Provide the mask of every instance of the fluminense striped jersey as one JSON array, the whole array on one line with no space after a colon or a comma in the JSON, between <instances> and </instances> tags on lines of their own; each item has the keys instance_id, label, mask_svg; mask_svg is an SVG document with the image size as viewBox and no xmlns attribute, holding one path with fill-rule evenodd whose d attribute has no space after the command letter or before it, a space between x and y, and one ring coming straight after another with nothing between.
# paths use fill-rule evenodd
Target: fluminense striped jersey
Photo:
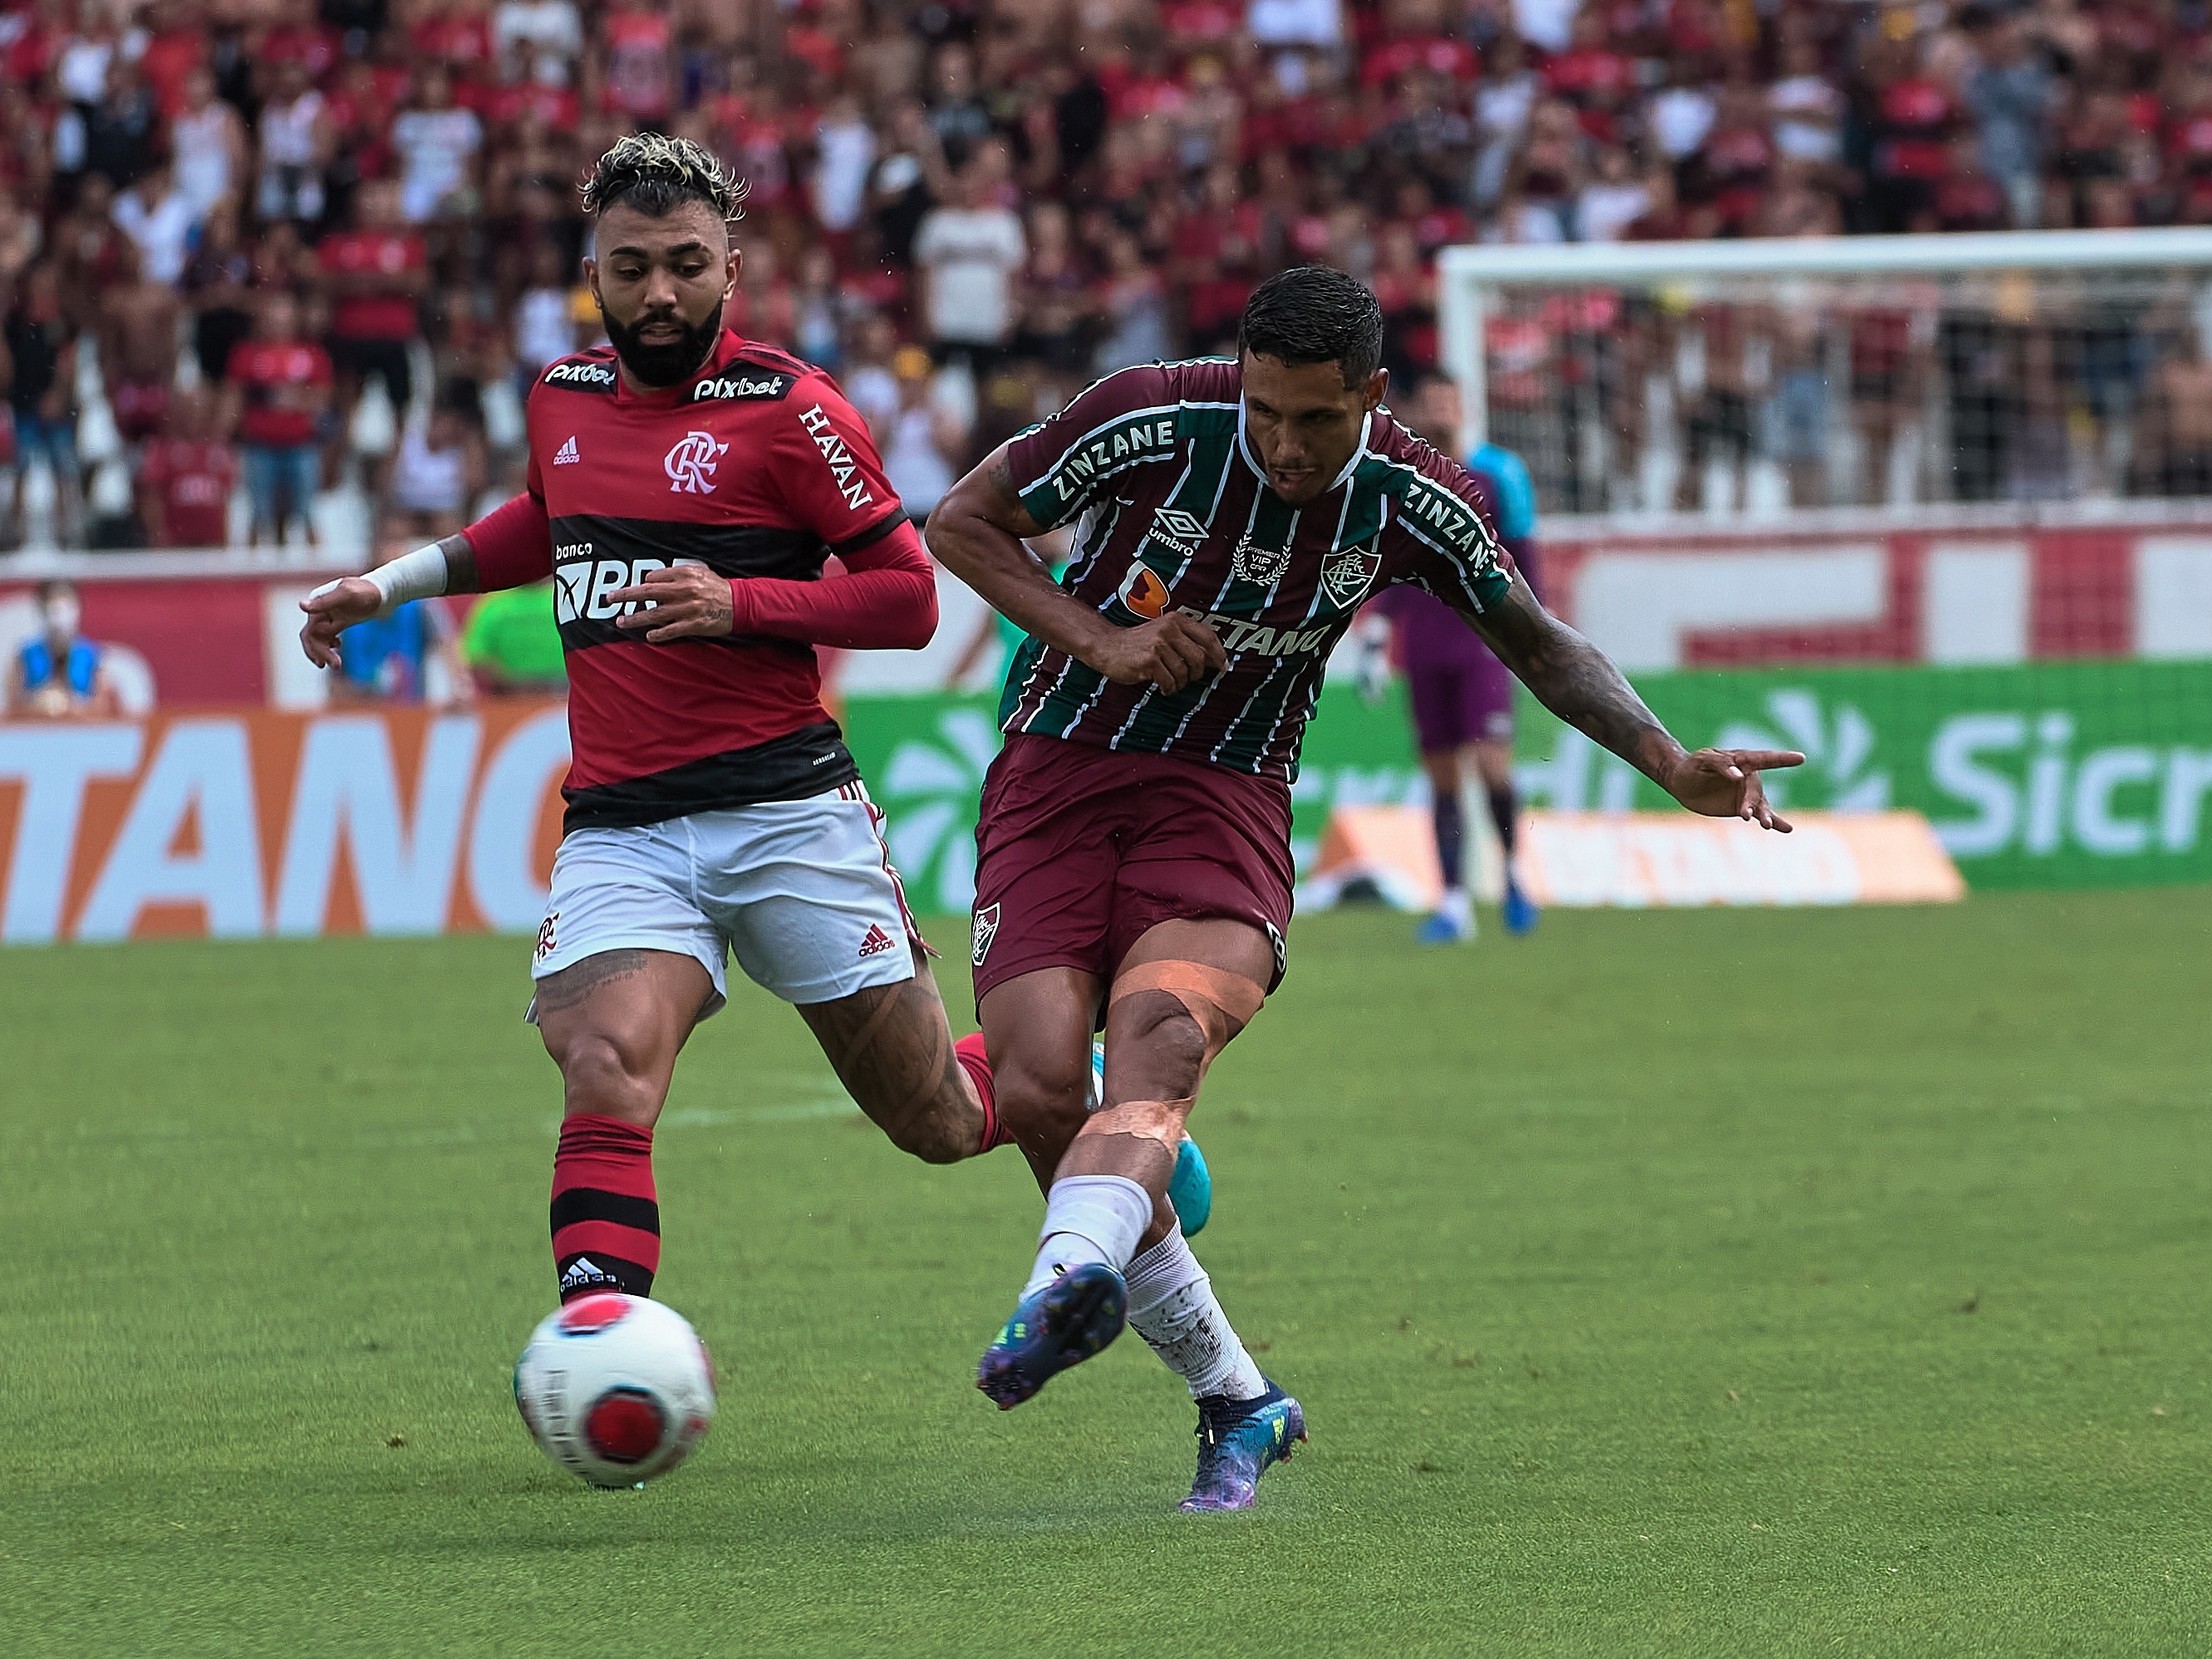
<instances>
[{"instance_id":1,"label":"fluminense striped jersey","mask_svg":"<svg viewBox=\"0 0 2212 1659\"><path fill-rule=\"evenodd\" d=\"M1369 416L1362 442L1328 493L1300 509L1285 503L1267 484L1244 436L1238 364L1213 359L1133 368L1112 374L1008 446L1013 482L1030 515L1047 528L1077 520L1074 553L1060 586L1125 628L1175 610L1211 623L1228 649L1229 668L1172 696L1149 686L1122 686L1032 636L1016 652L1000 704L1002 730L1053 736L1100 748L1174 755L1293 781L1304 731L1316 707L1328 659L1361 605L1388 586L1411 582L1465 612L1480 614L1503 600L1514 568L1485 520L1486 495L1466 470L1398 425L1385 407Z\"/></svg>"}]
</instances>

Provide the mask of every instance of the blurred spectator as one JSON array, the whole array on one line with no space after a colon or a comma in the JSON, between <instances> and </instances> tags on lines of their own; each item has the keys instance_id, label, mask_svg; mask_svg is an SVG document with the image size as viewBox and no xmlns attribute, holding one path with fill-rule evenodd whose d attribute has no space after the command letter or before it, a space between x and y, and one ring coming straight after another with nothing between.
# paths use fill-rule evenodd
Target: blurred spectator
<instances>
[{"instance_id":1,"label":"blurred spectator","mask_svg":"<svg viewBox=\"0 0 2212 1659\"><path fill-rule=\"evenodd\" d=\"M509 696L558 695L567 689L564 652L554 617L553 582L550 580L532 586L491 592L479 599L470 611L459 642L459 655L480 694Z\"/></svg>"},{"instance_id":2,"label":"blurred spectator","mask_svg":"<svg viewBox=\"0 0 2212 1659\"><path fill-rule=\"evenodd\" d=\"M410 422L401 435L394 461L390 489L391 519L386 530L416 545L458 532L468 521L471 506L486 482L486 457L473 388L464 383L450 383L441 388L427 421Z\"/></svg>"},{"instance_id":3,"label":"blurred spectator","mask_svg":"<svg viewBox=\"0 0 2212 1659\"><path fill-rule=\"evenodd\" d=\"M170 398L164 434L145 445L137 472L138 508L150 545L159 548L220 548L228 542L227 508L240 475L237 455L215 432L216 399L211 392L198 387L178 389Z\"/></svg>"},{"instance_id":4,"label":"blurred spectator","mask_svg":"<svg viewBox=\"0 0 2212 1659\"><path fill-rule=\"evenodd\" d=\"M2212 496L2212 356L2206 352L2204 331L2200 325L2189 330L2186 347L2174 343L2153 376L2142 419L2138 430L2133 462L2136 493L2186 497Z\"/></svg>"},{"instance_id":5,"label":"blurred spectator","mask_svg":"<svg viewBox=\"0 0 2212 1659\"><path fill-rule=\"evenodd\" d=\"M307 61L295 56L272 64L273 88L260 109L257 128L260 160L255 207L262 220L320 221L325 209L324 171L334 154L337 133L326 112L324 94L315 87Z\"/></svg>"},{"instance_id":6,"label":"blurred spectator","mask_svg":"<svg viewBox=\"0 0 2212 1659\"><path fill-rule=\"evenodd\" d=\"M73 583L58 580L41 582L34 593L40 617L40 630L20 647L9 672L3 709L9 717L45 719L81 716L112 719L123 712L120 694L105 663L101 647L81 635L81 602Z\"/></svg>"},{"instance_id":7,"label":"blurred spectator","mask_svg":"<svg viewBox=\"0 0 2212 1659\"><path fill-rule=\"evenodd\" d=\"M324 235L317 250L323 284L331 301L330 354L334 379L333 411L337 431L346 431L358 400L373 378L380 381L396 421L405 418L414 387L410 345L421 331L417 301L428 284L428 256L424 239L400 222L398 189L390 182L362 182L352 195L353 228Z\"/></svg>"},{"instance_id":8,"label":"blurred spectator","mask_svg":"<svg viewBox=\"0 0 2212 1659\"><path fill-rule=\"evenodd\" d=\"M399 216L412 224L467 214L473 210L472 167L483 143L483 127L474 112L455 104L451 75L441 64L432 63L420 70L414 100L392 121L392 143L400 159Z\"/></svg>"},{"instance_id":9,"label":"blurred spectator","mask_svg":"<svg viewBox=\"0 0 2212 1659\"><path fill-rule=\"evenodd\" d=\"M111 214L137 251L139 269L148 281L172 289L180 278L198 216L183 191L175 185L168 161L160 159L138 178L116 199Z\"/></svg>"},{"instance_id":10,"label":"blurred spectator","mask_svg":"<svg viewBox=\"0 0 2212 1659\"><path fill-rule=\"evenodd\" d=\"M320 546L311 509L319 477L319 422L329 404L332 379L330 360L321 347L301 338L298 304L289 294L279 291L268 294L259 303L253 335L234 349L228 364L224 427L238 434L253 514L247 544L258 546L264 529L281 547L289 520L297 517L304 526L308 547Z\"/></svg>"},{"instance_id":11,"label":"blurred spectator","mask_svg":"<svg viewBox=\"0 0 2212 1659\"><path fill-rule=\"evenodd\" d=\"M530 283L517 301L514 313L514 354L519 368L532 378L548 363L575 349L570 316L574 287L559 247L542 240L531 251Z\"/></svg>"},{"instance_id":12,"label":"blurred spectator","mask_svg":"<svg viewBox=\"0 0 2212 1659\"><path fill-rule=\"evenodd\" d=\"M2052 78L2040 55L2032 50L2021 20L2004 12L1993 11L1976 18L1978 64L1968 77L1965 95L1978 126L1980 165L2004 193L2012 225L2031 229L2039 224L2044 148L2053 99Z\"/></svg>"},{"instance_id":13,"label":"blurred spectator","mask_svg":"<svg viewBox=\"0 0 2212 1659\"><path fill-rule=\"evenodd\" d=\"M199 379L212 386L225 376L232 349L252 331L252 320L248 301L253 268L252 256L240 244L236 205L227 198L216 204L202 227L199 243L186 261L180 287L191 313L191 345Z\"/></svg>"},{"instance_id":14,"label":"blurred spectator","mask_svg":"<svg viewBox=\"0 0 2212 1659\"><path fill-rule=\"evenodd\" d=\"M27 471L41 461L51 471L57 489L57 541L70 546L82 534L82 500L76 447L75 391L78 331L63 310L58 266L44 260L29 266L19 279L4 325L5 369L14 428L14 477L4 544L11 548L21 544L24 526Z\"/></svg>"},{"instance_id":15,"label":"blurred spectator","mask_svg":"<svg viewBox=\"0 0 2212 1659\"><path fill-rule=\"evenodd\" d=\"M502 77L509 82L531 77L556 87L568 84L574 62L583 52L584 38L580 14L573 0L501 0L493 13L492 34Z\"/></svg>"},{"instance_id":16,"label":"blurred spectator","mask_svg":"<svg viewBox=\"0 0 2212 1659\"><path fill-rule=\"evenodd\" d=\"M956 480L961 455L961 424L936 400L929 354L909 346L896 352L890 366L898 387L898 405L878 435L887 476L911 518L923 520Z\"/></svg>"},{"instance_id":17,"label":"blurred spectator","mask_svg":"<svg viewBox=\"0 0 2212 1659\"><path fill-rule=\"evenodd\" d=\"M161 432L165 425L177 360L178 325L181 308L175 289L148 274L139 274L134 260L132 274L103 293L97 337L101 370L111 411L119 435L126 444L135 445Z\"/></svg>"},{"instance_id":18,"label":"blurred spectator","mask_svg":"<svg viewBox=\"0 0 2212 1659\"><path fill-rule=\"evenodd\" d=\"M1106 334L1094 354L1093 372L1101 376L1133 365L1159 361L1171 354L1166 290L1158 271L1151 265L1135 234L1117 230L1107 242L1105 274L1099 288L1099 306Z\"/></svg>"},{"instance_id":19,"label":"blurred spectator","mask_svg":"<svg viewBox=\"0 0 2212 1659\"><path fill-rule=\"evenodd\" d=\"M170 143L175 180L197 222L204 220L217 203L240 192L248 172L249 144L246 126L236 107L217 97L215 77L204 65L194 64L182 78L182 106L170 120Z\"/></svg>"},{"instance_id":20,"label":"blurred spectator","mask_svg":"<svg viewBox=\"0 0 2212 1659\"><path fill-rule=\"evenodd\" d=\"M999 361L1013 329L1012 280L1026 258L1026 242L1019 218L1010 209L982 200L982 178L971 167L952 177L949 205L932 209L921 221L912 251L920 291L917 308L926 323L932 348L940 357L963 356L980 379Z\"/></svg>"}]
</instances>

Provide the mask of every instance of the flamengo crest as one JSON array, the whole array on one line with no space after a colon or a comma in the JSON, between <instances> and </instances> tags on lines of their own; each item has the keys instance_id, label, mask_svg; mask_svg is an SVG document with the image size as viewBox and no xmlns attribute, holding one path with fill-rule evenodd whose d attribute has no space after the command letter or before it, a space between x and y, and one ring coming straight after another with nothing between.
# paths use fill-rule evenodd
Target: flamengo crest
<instances>
[{"instance_id":1,"label":"flamengo crest","mask_svg":"<svg viewBox=\"0 0 2212 1659\"><path fill-rule=\"evenodd\" d=\"M664 470L672 481L672 493L713 494L716 487L713 478L717 470L717 458L730 447L726 442L719 443L707 432L693 430L669 451L664 460Z\"/></svg>"}]
</instances>

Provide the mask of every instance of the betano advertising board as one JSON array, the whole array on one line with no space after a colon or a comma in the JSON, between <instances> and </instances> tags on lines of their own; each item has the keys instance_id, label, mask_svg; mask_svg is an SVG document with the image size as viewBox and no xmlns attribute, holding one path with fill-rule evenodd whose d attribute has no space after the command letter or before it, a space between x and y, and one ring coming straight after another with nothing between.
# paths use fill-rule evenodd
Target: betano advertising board
<instances>
[{"instance_id":1,"label":"betano advertising board","mask_svg":"<svg viewBox=\"0 0 2212 1659\"><path fill-rule=\"evenodd\" d=\"M203 712L113 722L0 725L0 942L107 940L171 933L238 936L535 929L556 838L568 734L560 705L520 702L458 711ZM1639 676L1646 699L1686 742L1804 749L1808 766L1778 780L1778 794L1798 809L1923 812L1973 887L2075 886L2212 880L2212 662L2053 662L2001 668L1868 667ZM889 809L890 848L918 908L963 912L972 896L976 793L997 742L988 696L854 698L846 711L853 746L877 799ZM1398 693L1375 705L1338 686L1325 694L1294 796L1297 850L1310 858L1334 807L1407 801L1423 791ZM1522 774L1532 805L1573 812L1662 807L1664 798L1628 769L1533 708L1523 723Z\"/></svg>"}]
</instances>

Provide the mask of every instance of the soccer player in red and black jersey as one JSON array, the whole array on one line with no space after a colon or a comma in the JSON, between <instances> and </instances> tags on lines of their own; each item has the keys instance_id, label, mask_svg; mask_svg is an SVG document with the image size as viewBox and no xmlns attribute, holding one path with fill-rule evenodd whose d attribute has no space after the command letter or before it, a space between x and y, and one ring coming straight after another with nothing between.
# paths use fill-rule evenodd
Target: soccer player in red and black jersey
<instances>
[{"instance_id":1,"label":"soccer player in red and black jersey","mask_svg":"<svg viewBox=\"0 0 2212 1659\"><path fill-rule=\"evenodd\" d=\"M1421 586L1450 606L1549 708L1698 811L1788 830L1765 801L1758 769L1802 763L1794 752L1685 750L1598 649L1546 612L1498 545L1467 470L1397 424L1383 404L1382 315L1370 290L1339 270L1305 266L1263 283L1244 308L1237 360L1148 365L1111 374L1040 426L1003 445L945 498L927 527L932 551L1030 636L1015 658L1000 707L1006 742L986 780L978 836L975 984L1001 1111L1027 1153L1062 1146L1038 1252L1016 1310L981 1358L977 1386L1008 1408L1133 1325L1197 1398L1201 1453L1187 1509L1247 1506L1261 1472L1304 1435L1303 1408L1259 1371L1179 1231L1167 1188L1187 1119L1211 1060L1252 1019L1284 972L1291 899L1290 788L1328 658L1363 604L1395 583ZM1074 558L1056 584L1024 544L1072 522ZM1103 1014L1103 1108L1087 1114L1082 1089L1093 1024Z\"/></svg>"},{"instance_id":2,"label":"soccer player in red and black jersey","mask_svg":"<svg viewBox=\"0 0 2212 1659\"><path fill-rule=\"evenodd\" d=\"M930 1162L955 1162L1002 1143L980 1041L956 1043L852 757L822 702L815 647L921 648L937 625L933 573L859 417L827 374L724 329L720 318L739 266L727 229L743 191L700 145L652 135L624 138L602 158L583 192L597 255L585 268L611 344L549 364L530 397L528 490L457 536L311 595L301 641L311 660L335 666L341 629L409 598L510 588L555 577L553 604L567 658L572 747L565 825L534 957L532 1017L562 1074L566 1109L556 1160L550 1221L560 1293L649 1292L661 1249L650 1144L678 1053L695 1024L723 1005L728 952L755 981L797 1006L854 1099L901 1148ZM823 580L832 554L848 574Z\"/></svg>"}]
</instances>

